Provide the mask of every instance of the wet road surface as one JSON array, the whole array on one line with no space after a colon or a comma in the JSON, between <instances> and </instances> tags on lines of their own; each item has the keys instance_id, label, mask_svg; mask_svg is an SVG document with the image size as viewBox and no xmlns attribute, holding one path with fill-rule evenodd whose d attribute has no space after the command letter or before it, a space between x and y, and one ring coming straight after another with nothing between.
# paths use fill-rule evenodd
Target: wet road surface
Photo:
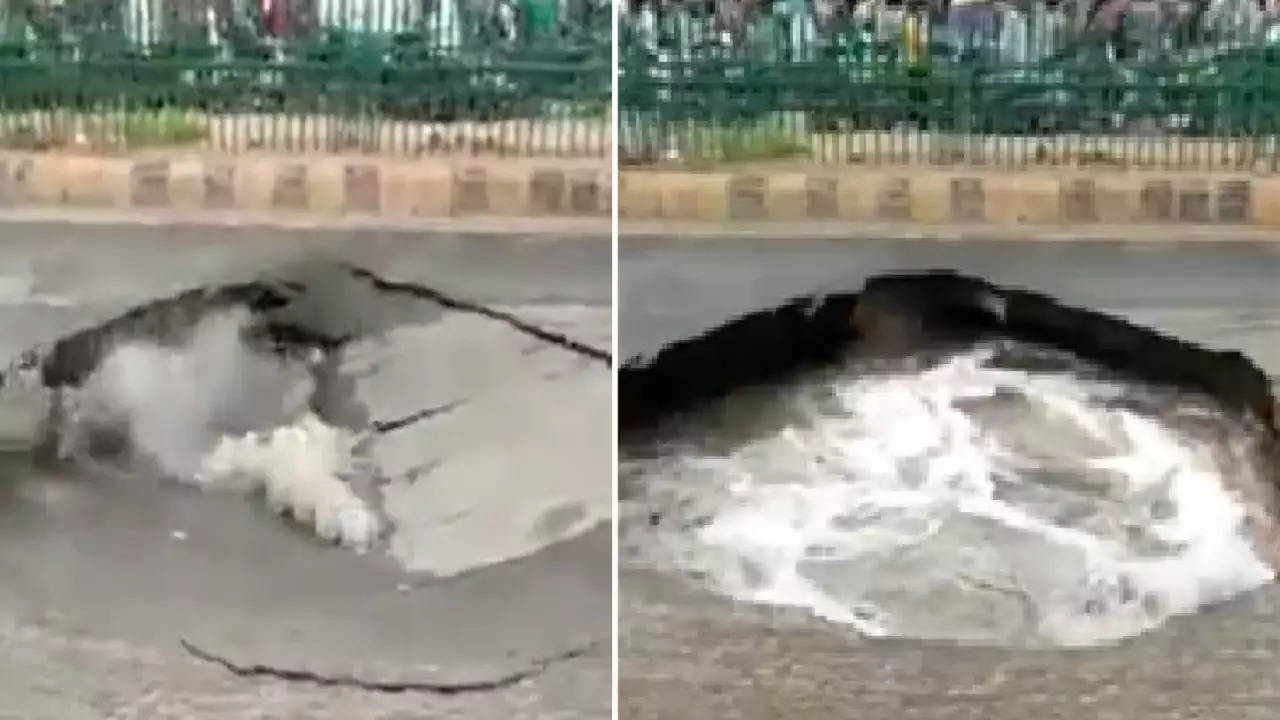
<instances>
[{"instance_id":1,"label":"wet road surface","mask_svg":"<svg viewBox=\"0 0 1280 720\"><path fill-rule=\"evenodd\" d=\"M689 717L997 720L1109 718L1132 720L1266 720L1280 715L1280 588L1273 586L1112 647L1072 651L1022 651L862 638L798 611L749 606L709 595L676 578L624 565L620 576L619 712L627 720ZM662 345L787 298L825 287L857 287L866 276L887 271L952 268L999 283L1049 293L1068 303L1111 312L1212 347L1245 351L1274 376L1280 369L1280 252L1262 245L1186 244L1170 247L1114 244L855 241L785 239L624 238L619 251L619 332L621 358L656 352Z\"/></svg>"},{"instance_id":2,"label":"wet road surface","mask_svg":"<svg viewBox=\"0 0 1280 720\"><path fill-rule=\"evenodd\" d=\"M446 436L461 447L457 459L440 442L431 448L443 470L440 496L421 481L394 501L401 523L423 527L424 544L393 556L325 548L241 495L211 495L114 476L41 477L19 453L0 456L0 573L0 698L0 718L67 720L79 718L604 718L609 716L610 537L600 498L608 499L608 433L602 430L598 453L548 441L522 455L525 474L502 487L501 468L476 467L474 458L492 455L486 432L509 434L519 418L555 427L581 441L576 425L545 422L565 391L581 398L579 411L607 417L608 368L562 357L473 322L438 321L422 328L423 336L396 340L432 381L411 385L415 393L464 393L472 409L419 430L424 443ZM106 319L137 303L197 285L247 279L260 271L306 259L349 260L393 280L423 284L497 308L595 347L609 348L610 251L607 237L558 241L541 237L430 236L369 231L334 232L105 226L1 225L0 230L0 355L9 354ZM509 508L505 522L529 508L542 511L549 479L555 491L576 498L595 526L544 546L494 546L483 567L468 569L466 540L428 532L441 497L480 516ZM324 686L304 677L240 676L183 648L182 641L237 665L331 678L355 678L374 687ZM481 413L505 399L512 427L492 430ZM523 375L493 358L518 357L523 351L544 364ZM457 382L431 375L430 353L452 352L445 363ZM467 469L485 474L480 495L466 493ZM473 686L461 693L436 692L425 686ZM406 396L373 386L368 393L402 399ZM406 566L446 573L407 573Z\"/></svg>"}]
</instances>

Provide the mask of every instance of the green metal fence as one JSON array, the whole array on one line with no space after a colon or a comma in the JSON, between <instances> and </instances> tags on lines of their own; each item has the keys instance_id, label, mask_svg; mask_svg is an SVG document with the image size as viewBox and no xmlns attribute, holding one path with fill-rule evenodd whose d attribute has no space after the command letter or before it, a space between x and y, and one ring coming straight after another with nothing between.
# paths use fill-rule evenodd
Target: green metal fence
<instances>
[{"instance_id":1,"label":"green metal fence","mask_svg":"<svg viewBox=\"0 0 1280 720\"><path fill-rule=\"evenodd\" d=\"M375 152L411 155L438 152L495 153L514 155L606 156L610 145L610 8L605 0L0 0L0 148L80 146L115 150L177 144L231 151L262 149L282 151Z\"/></svg>"},{"instance_id":2,"label":"green metal fence","mask_svg":"<svg viewBox=\"0 0 1280 720\"><path fill-rule=\"evenodd\" d=\"M1280 103L1280 19L1250 2L1228 0L1184 5L1120 0L1073 4L972 4L884 6L763 0L756 3L638 5L625 9L620 30L620 157L626 162L740 161L803 158L832 163L979 164L1001 166L1094 164L1130 167L1277 170Z\"/></svg>"}]
</instances>

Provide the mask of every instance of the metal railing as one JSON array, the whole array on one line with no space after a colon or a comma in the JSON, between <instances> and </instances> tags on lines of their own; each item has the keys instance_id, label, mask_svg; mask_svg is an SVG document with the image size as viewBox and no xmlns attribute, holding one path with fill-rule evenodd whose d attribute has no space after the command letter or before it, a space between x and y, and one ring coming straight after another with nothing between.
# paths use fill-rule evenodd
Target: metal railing
<instances>
[{"instance_id":1,"label":"metal railing","mask_svg":"<svg viewBox=\"0 0 1280 720\"><path fill-rule=\"evenodd\" d=\"M606 0L0 0L0 148L84 147L125 151L160 145L189 145L225 151L374 152L407 155L448 152L604 157L610 147L610 9Z\"/></svg>"},{"instance_id":2,"label":"metal railing","mask_svg":"<svg viewBox=\"0 0 1280 720\"><path fill-rule=\"evenodd\" d=\"M1276 139L1280 126L1280 16L1250 0L1199 3L1104 1L1021 5L953 0L950 5L840 5L824 0L725 1L717 4L646 4L625 8L620 29L620 157L629 162L758 161L793 157L828 163L972 164L1011 167L1091 164L1121 167L1245 169L1272 172L1280 162Z\"/></svg>"}]
</instances>

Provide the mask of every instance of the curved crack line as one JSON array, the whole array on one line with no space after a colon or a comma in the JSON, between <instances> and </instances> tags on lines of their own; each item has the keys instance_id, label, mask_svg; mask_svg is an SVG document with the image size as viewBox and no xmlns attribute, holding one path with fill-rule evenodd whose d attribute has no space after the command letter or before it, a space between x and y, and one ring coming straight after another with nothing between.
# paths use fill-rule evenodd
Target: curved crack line
<instances>
[{"instance_id":1,"label":"curved crack line","mask_svg":"<svg viewBox=\"0 0 1280 720\"><path fill-rule=\"evenodd\" d=\"M583 356L612 365L612 357L609 352L571 338L566 334L552 331L521 319L513 314L493 309L482 304L453 297L433 288L411 283L386 280L368 270L348 264L347 269L355 276L371 282L377 290L407 293L436 303L448 309L478 314L504 323L518 331Z\"/></svg>"},{"instance_id":2,"label":"curved crack line","mask_svg":"<svg viewBox=\"0 0 1280 720\"><path fill-rule=\"evenodd\" d=\"M490 679L459 682L423 682L419 681L389 682L360 679L354 676L340 675L331 676L311 671L277 668L263 664L242 665L201 648L184 638L179 641L184 650L196 659L220 666L237 677L267 677L293 682L304 682L326 687L352 687L372 691L392 693L407 692L423 692L441 695L453 695L486 692L505 689L542 674L553 664L589 655L603 644L598 640L534 661L529 667Z\"/></svg>"},{"instance_id":3,"label":"curved crack line","mask_svg":"<svg viewBox=\"0 0 1280 720\"><path fill-rule=\"evenodd\" d=\"M372 421L371 426L376 433L383 434L397 430L422 420L452 411L458 407L465 404L465 400L456 400L424 409L397 419L382 421Z\"/></svg>"}]
</instances>

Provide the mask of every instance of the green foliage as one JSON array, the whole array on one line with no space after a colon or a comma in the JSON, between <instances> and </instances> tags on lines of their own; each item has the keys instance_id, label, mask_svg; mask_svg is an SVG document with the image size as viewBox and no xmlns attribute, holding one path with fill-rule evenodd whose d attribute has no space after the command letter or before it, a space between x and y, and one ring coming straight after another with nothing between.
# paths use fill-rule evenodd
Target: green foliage
<instances>
[{"instance_id":1,"label":"green foliage","mask_svg":"<svg viewBox=\"0 0 1280 720\"><path fill-rule=\"evenodd\" d=\"M196 143L206 139L208 132L205 124L190 113L170 108L163 108L155 112L135 112L125 114L123 118L123 135L128 146L132 148L151 146L182 145Z\"/></svg>"},{"instance_id":2,"label":"green foliage","mask_svg":"<svg viewBox=\"0 0 1280 720\"><path fill-rule=\"evenodd\" d=\"M722 162L747 162L801 158L809 154L809 147L796 139L795 134L775 125L714 128L707 135L702 156Z\"/></svg>"}]
</instances>

